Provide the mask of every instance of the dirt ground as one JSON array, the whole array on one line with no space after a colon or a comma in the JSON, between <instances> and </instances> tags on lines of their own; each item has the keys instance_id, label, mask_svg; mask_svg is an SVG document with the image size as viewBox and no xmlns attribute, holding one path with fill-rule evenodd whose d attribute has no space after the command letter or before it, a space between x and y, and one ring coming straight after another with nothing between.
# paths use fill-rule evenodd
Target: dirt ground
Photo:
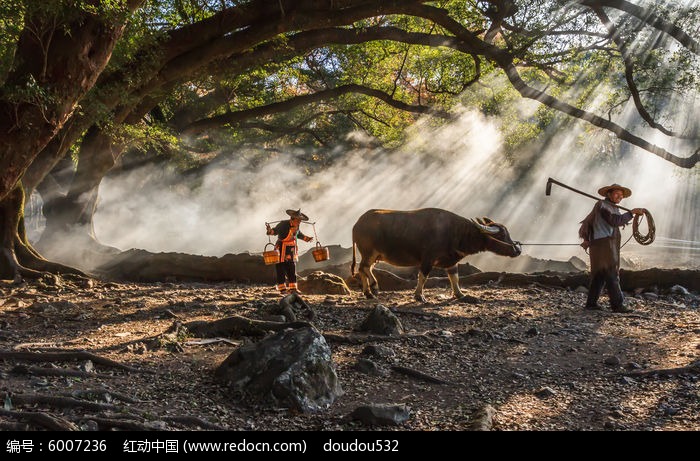
<instances>
[{"instance_id":1,"label":"dirt ground","mask_svg":"<svg viewBox=\"0 0 700 461\"><path fill-rule=\"evenodd\" d=\"M364 430L362 425L345 417L358 406L370 403L406 404L412 413L405 424L368 429L415 431L468 429L476 410L488 403L496 409L492 429L504 431L541 430L700 430L699 368L671 375L638 373L691 365L700 357L700 299L697 295L641 294L629 299L634 312L582 311L585 293L534 285L514 289L485 284L465 291L481 300L477 305L455 302L444 289L427 289L428 304L414 303L411 291L383 292L378 300L365 300L359 292L351 295L303 295L317 314L315 325L322 332L348 336L378 302L392 310L403 324L407 334L380 342L395 352L383 365L403 365L448 382L440 385L392 371L386 376L371 376L354 369L364 345L330 341L334 361L344 394L325 411L305 414L255 403L233 394L213 379L213 370L241 343L255 338L230 338L223 342L200 344L193 338L180 338L179 344L155 341L177 321L215 320L236 314L258 319L267 318L280 299L271 287L234 284L169 283L133 284L57 280L22 283L0 282L0 373L4 410L0 410L0 429L43 430L51 425L31 415L39 412L80 429L243 430ZM86 356L53 356L50 361L35 362L17 352L78 351L83 350L139 370L125 370ZM67 370L82 371L84 376L45 376Z\"/></svg>"}]
</instances>

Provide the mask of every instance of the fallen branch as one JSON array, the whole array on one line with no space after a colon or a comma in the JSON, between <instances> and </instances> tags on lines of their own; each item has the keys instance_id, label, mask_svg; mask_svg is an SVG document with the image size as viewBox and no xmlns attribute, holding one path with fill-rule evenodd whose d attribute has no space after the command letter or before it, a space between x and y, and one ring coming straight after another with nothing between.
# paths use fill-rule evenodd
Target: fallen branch
<instances>
[{"instance_id":1,"label":"fallen branch","mask_svg":"<svg viewBox=\"0 0 700 461\"><path fill-rule=\"evenodd\" d=\"M60 431L76 431L80 429L77 426L71 422L61 418L46 413L14 411L2 409L0 407L0 415L17 419L46 428L46 429Z\"/></svg>"},{"instance_id":2,"label":"fallen branch","mask_svg":"<svg viewBox=\"0 0 700 461\"><path fill-rule=\"evenodd\" d=\"M398 365L392 365L391 368L392 370L405 375L408 376L424 380L430 382L438 384L450 384L450 382L427 374L415 369Z\"/></svg>"},{"instance_id":3,"label":"fallen branch","mask_svg":"<svg viewBox=\"0 0 700 461\"><path fill-rule=\"evenodd\" d=\"M67 361L76 360L90 360L94 363L134 372L147 373L154 373L154 371L136 368L117 362L107 358L96 355L87 351L46 352L4 351L0 350L0 359L21 360L25 361L42 362Z\"/></svg>"}]
</instances>

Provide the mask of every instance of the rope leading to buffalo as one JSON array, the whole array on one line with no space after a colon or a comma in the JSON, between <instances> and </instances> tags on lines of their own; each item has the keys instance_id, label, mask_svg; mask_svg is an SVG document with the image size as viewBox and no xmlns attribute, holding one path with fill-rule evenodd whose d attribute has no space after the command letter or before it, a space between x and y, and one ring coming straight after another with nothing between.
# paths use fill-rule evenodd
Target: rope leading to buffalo
<instances>
[{"instance_id":1,"label":"rope leading to buffalo","mask_svg":"<svg viewBox=\"0 0 700 461\"><path fill-rule=\"evenodd\" d=\"M654 220L650 212L645 209L643 215L635 215L633 223L633 228L632 235L622 244L620 248L624 247L630 240L634 237L637 242L642 245L649 245L654 241L656 230ZM552 246L574 246L572 245L580 246L580 243L526 243L516 242L520 245L537 246L551 245ZM645 236L640 232L639 227L645 217L648 223L648 232Z\"/></svg>"}]
</instances>

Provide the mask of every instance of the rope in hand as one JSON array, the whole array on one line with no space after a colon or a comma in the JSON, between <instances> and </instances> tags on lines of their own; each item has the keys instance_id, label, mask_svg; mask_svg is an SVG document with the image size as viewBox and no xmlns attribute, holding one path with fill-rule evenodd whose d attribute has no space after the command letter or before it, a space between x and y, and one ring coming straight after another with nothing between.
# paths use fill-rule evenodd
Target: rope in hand
<instances>
[{"instance_id":1,"label":"rope in hand","mask_svg":"<svg viewBox=\"0 0 700 461\"><path fill-rule=\"evenodd\" d=\"M652 216L650 212L645 209L644 211L644 215L635 215L633 223L633 236L638 243L642 245L649 245L654 241L655 237L655 224ZM648 232L646 235L642 235L639 231L639 226L644 216L648 222Z\"/></svg>"}]
</instances>

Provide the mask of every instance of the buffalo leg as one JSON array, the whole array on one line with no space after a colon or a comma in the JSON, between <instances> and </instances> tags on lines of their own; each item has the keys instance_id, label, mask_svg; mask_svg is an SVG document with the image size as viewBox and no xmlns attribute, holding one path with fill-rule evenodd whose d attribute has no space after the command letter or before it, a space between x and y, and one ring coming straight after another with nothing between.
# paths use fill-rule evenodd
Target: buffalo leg
<instances>
[{"instance_id":1,"label":"buffalo leg","mask_svg":"<svg viewBox=\"0 0 700 461\"><path fill-rule=\"evenodd\" d=\"M376 296L370 291L370 281L373 276L370 266L365 264L363 259L359 266L358 271L362 284L362 289L365 296L370 299Z\"/></svg>"},{"instance_id":2,"label":"buffalo leg","mask_svg":"<svg viewBox=\"0 0 700 461\"><path fill-rule=\"evenodd\" d=\"M426 300L423 294L423 288L427 279L427 277L419 270L418 277L418 281L416 289L414 295L414 300L425 303Z\"/></svg>"},{"instance_id":3,"label":"buffalo leg","mask_svg":"<svg viewBox=\"0 0 700 461\"><path fill-rule=\"evenodd\" d=\"M450 282L454 297L458 299L464 297L464 293L460 290L459 283L458 268L456 265L446 269L448 277Z\"/></svg>"},{"instance_id":4,"label":"buffalo leg","mask_svg":"<svg viewBox=\"0 0 700 461\"><path fill-rule=\"evenodd\" d=\"M414 295L414 299L420 302L427 302L423 294L423 289L429 274L433 266L429 263L423 263L420 268L418 275L418 281L416 289Z\"/></svg>"},{"instance_id":5,"label":"buffalo leg","mask_svg":"<svg viewBox=\"0 0 700 461\"><path fill-rule=\"evenodd\" d=\"M378 282L373 272L373 269L374 265L373 265L368 268L369 275L369 285L370 291L374 296L374 297L378 296Z\"/></svg>"}]
</instances>

